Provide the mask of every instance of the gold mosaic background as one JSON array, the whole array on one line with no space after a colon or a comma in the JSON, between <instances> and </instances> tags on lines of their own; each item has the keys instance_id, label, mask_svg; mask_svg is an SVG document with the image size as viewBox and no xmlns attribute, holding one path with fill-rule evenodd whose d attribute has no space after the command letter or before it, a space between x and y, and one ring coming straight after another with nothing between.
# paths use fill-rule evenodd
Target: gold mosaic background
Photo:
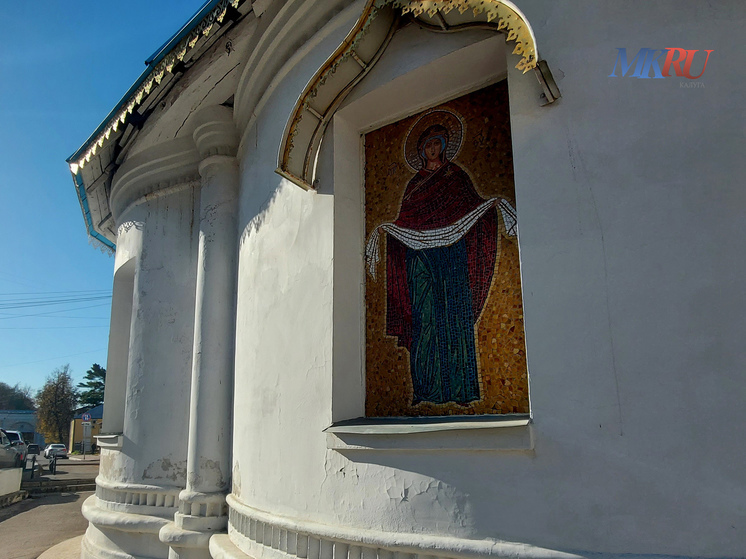
<instances>
[{"instance_id":1,"label":"gold mosaic background","mask_svg":"<svg viewBox=\"0 0 746 559\"><path fill-rule=\"evenodd\" d=\"M384 241L376 280L366 273L366 417L459 415L525 413L529 411L519 260L516 238L506 237L501 231L500 254L488 297L476 327L480 391L481 399L468 405L422 403L411 406L413 393L408 350L397 345L396 338L386 335L386 258ZM485 198L502 196L515 205L507 84L506 80L438 106L452 110L463 117L465 124L464 142L454 161L469 174L478 193ZM378 225L396 220L406 185L414 174L404 161L403 146L408 130L422 113L365 134L365 240Z\"/></svg>"}]
</instances>

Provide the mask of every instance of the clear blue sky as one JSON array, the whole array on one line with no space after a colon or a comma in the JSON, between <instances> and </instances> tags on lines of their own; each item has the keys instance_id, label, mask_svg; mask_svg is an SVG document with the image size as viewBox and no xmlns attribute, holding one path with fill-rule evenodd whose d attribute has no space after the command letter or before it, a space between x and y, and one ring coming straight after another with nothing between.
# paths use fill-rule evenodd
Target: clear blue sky
<instances>
[{"instance_id":1,"label":"clear blue sky","mask_svg":"<svg viewBox=\"0 0 746 559\"><path fill-rule=\"evenodd\" d=\"M204 0L131 0L120 2L50 0L39 2L1 2L0 21L3 25L0 47L0 209L0 382L30 386L35 391L42 387L50 371L69 363L76 383L82 380L86 370L94 363L106 365L114 258L89 245L81 211L65 159L78 149L144 70L144 60L174 34L202 5ZM63 305L38 304L55 298L68 300Z\"/></svg>"}]
</instances>

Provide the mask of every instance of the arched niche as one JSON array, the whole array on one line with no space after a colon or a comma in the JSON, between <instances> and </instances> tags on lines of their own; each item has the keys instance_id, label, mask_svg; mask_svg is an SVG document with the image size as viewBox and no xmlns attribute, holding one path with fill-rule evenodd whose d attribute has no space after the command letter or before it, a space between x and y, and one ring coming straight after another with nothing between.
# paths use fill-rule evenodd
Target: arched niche
<instances>
[{"instance_id":1,"label":"arched niche","mask_svg":"<svg viewBox=\"0 0 746 559\"><path fill-rule=\"evenodd\" d=\"M380 58L397 30L403 25L412 22L436 33L452 33L475 28L488 29L505 34L507 42L514 43L512 54L518 57L516 68L526 73L533 70L543 89L545 105L553 102L561 96L546 63L539 58L535 39L532 29L520 10L507 0L368 0L360 18L342 43L312 78L298 99L284 131L278 161L278 173L304 189L313 189L316 159L323 135L332 117L347 95L365 76Z\"/></svg>"}]
</instances>

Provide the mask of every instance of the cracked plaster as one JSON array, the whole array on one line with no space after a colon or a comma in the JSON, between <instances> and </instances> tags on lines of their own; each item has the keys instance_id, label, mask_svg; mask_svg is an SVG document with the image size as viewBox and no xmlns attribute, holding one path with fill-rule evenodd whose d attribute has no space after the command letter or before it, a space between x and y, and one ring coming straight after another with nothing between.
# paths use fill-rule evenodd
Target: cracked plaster
<instances>
[{"instance_id":1,"label":"cracked plaster","mask_svg":"<svg viewBox=\"0 0 746 559\"><path fill-rule=\"evenodd\" d=\"M173 459L169 457L165 457L151 463L143 470L142 479L151 481L158 480L168 480L177 484L183 483L186 478L186 461Z\"/></svg>"}]
</instances>

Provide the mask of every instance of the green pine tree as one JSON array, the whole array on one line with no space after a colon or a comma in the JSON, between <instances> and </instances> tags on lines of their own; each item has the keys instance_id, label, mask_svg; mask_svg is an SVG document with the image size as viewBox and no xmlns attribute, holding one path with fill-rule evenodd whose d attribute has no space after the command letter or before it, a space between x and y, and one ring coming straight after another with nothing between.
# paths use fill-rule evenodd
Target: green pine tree
<instances>
[{"instance_id":1,"label":"green pine tree","mask_svg":"<svg viewBox=\"0 0 746 559\"><path fill-rule=\"evenodd\" d=\"M90 369L86 372L85 381L78 384L77 386L80 391L80 397L79 402L82 407L89 409L98 406L104 402L104 392L106 373L106 369L102 367L98 364L94 363Z\"/></svg>"}]
</instances>

